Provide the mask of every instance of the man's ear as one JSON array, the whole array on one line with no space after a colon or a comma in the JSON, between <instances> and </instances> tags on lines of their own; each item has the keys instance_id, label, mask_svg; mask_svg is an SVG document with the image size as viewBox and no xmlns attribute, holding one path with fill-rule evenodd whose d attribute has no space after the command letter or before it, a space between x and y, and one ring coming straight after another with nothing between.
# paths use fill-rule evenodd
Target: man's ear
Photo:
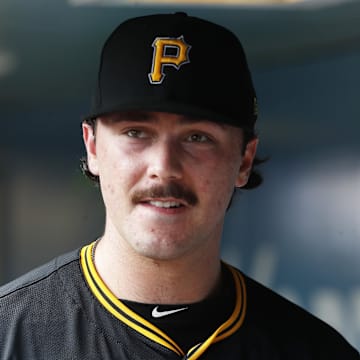
<instances>
[{"instance_id":1,"label":"man's ear","mask_svg":"<svg viewBox=\"0 0 360 360\"><path fill-rule=\"evenodd\" d=\"M244 153L242 157L242 160L239 172L235 186L237 187L241 187L245 186L247 182L251 172L253 161L255 157L258 143L258 138L254 138L249 141L246 146Z\"/></svg>"},{"instance_id":2,"label":"man's ear","mask_svg":"<svg viewBox=\"0 0 360 360\"><path fill-rule=\"evenodd\" d=\"M96 144L95 131L94 127L89 124L83 121L82 126L83 140L84 142L87 154L88 169L93 175L97 176L99 175L96 148Z\"/></svg>"}]
</instances>

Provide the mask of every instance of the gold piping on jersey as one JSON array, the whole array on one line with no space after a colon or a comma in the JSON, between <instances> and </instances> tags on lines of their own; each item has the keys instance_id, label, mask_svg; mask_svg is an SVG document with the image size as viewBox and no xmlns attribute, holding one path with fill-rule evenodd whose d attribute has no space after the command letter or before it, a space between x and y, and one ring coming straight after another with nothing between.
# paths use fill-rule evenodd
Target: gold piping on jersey
<instances>
[{"instance_id":1,"label":"gold piping on jersey","mask_svg":"<svg viewBox=\"0 0 360 360\"><path fill-rule=\"evenodd\" d=\"M94 265L91 254L94 243L83 248L81 252L81 266L87 282L92 292L99 301L110 313L130 327L153 341L162 345L177 353L179 355L184 355L184 354L180 347L169 337L159 329L135 313L119 300L115 297L103 282L99 276Z\"/></svg>"},{"instance_id":2,"label":"gold piping on jersey","mask_svg":"<svg viewBox=\"0 0 360 360\"><path fill-rule=\"evenodd\" d=\"M105 309L118 319L142 335L174 352L180 356L190 360L196 360L213 344L230 336L240 328L244 321L246 310L246 291L244 279L240 272L229 265L227 265L233 276L236 292L236 303L233 311L231 315L221 326L216 329L210 337L200 344L197 344L187 352L185 357L185 353L178 344L162 331L151 323L134 312L118 299L113 294L102 280L96 270L92 257L92 252L95 242L82 248L80 256L81 267L86 281L90 289L99 302L103 305Z\"/></svg>"}]
</instances>

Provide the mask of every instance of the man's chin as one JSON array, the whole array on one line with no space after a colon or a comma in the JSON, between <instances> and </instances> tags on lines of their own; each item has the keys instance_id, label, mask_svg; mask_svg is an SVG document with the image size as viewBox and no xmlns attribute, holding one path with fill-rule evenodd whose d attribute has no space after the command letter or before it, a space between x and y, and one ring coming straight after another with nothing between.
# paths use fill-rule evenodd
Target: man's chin
<instances>
[{"instance_id":1,"label":"man's chin","mask_svg":"<svg viewBox=\"0 0 360 360\"><path fill-rule=\"evenodd\" d=\"M177 244L173 242L169 244L169 241L164 241L157 239L152 239L144 243L143 239L140 245L139 242L133 246L134 251L140 256L146 259L152 260L158 262L165 262L178 260L186 256L187 251L182 244Z\"/></svg>"}]
</instances>

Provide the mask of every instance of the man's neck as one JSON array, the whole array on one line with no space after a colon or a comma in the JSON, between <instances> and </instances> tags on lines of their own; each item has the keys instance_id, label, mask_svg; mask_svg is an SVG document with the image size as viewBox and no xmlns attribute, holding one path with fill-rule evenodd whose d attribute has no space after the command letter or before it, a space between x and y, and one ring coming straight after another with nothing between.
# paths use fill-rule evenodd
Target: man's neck
<instances>
[{"instance_id":1,"label":"man's neck","mask_svg":"<svg viewBox=\"0 0 360 360\"><path fill-rule=\"evenodd\" d=\"M114 294L118 298L144 303L170 304L193 303L205 299L216 287L220 279L221 265L217 250L204 252L196 252L175 260L153 260L133 253L119 244L104 236L97 245L94 257L96 269L104 282Z\"/></svg>"}]
</instances>

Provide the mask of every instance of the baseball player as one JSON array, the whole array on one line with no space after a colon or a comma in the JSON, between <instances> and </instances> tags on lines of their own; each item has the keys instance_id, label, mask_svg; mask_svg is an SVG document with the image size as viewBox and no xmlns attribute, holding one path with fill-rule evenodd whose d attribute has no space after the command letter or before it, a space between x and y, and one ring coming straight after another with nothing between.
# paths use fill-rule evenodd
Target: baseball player
<instances>
[{"instance_id":1,"label":"baseball player","mask_svg":"<svg viewBox=\"0 0 360 360\"><path fill-rule=\"evenodd\" d=\"M106 210L105 230L101 237L83 248L64 255L0 288L0 359L47 359L130 359L135 360L154 359L169 360L173 359L312 360L359 360L359 353L336 331L307 312L251 279L239 270L219 259L219 251L224 218L235 188L254 188L262 182L254 168L258 140L255 130L257 114L256 97L246 59L240 42L230 31L216 24L181 13L153 15L131 19L119 25L106 41L102 51L93 105L83 122L83 137L87 155L83 164L84 172L99 183Z\"/></svg>"}]
</instances>

